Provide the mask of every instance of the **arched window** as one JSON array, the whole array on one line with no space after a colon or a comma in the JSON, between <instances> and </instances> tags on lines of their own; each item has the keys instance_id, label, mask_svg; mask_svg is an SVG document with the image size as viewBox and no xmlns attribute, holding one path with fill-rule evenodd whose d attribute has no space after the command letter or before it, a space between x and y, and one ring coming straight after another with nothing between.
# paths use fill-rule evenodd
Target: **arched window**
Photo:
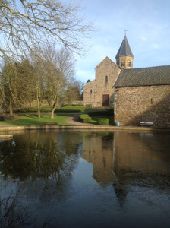
<instances>
[{"instance_id":1,"label":"arched window","mask_svg":"<svg viewBox=\"0 0 170 228\"><path fill-rule=\"evenodd\" d=\"M109 85L108 84L108 76L105 76L105 86Z\"/></svg>"},{"instance_id":2,"label":"arched window","mask_svg":"<svg viewBox=\"0 0 170 228\"><path fill-rule=\"evenodd\" d=\"M123 62L121 62L121 67L125 67L125 63Z\"/></svg>"},{"instance_id":3,"label":"arched window","mask_svg":"<svg viewBox=\"0 0 170 228\"><path fill-rule=\"evenodd\" d=\"M93 92L91 88L90 93L91 96Z\"/></svg>"},{"instance_id":4,"label":"arched window","mask_svg":"<svg viewBox=\"0 0 170 228\"><path fill-rule=\"evenodd\" d=\"M128 67L131 67L132 65L131 61L128 62Z\"/></svg>"}]
</instances>

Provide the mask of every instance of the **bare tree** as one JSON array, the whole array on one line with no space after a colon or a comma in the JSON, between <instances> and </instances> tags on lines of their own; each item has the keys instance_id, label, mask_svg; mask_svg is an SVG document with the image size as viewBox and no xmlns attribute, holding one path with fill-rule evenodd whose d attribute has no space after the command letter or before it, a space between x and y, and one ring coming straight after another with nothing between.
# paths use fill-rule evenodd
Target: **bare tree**
<instances>
[{"instance_id":1,"label":"bare tree","mask_svg":"<svg viewBox=\"0 0 170 228\"><path fill-rule=\"evenodd\" d=\"M43 94L41 93L44 99L45 98L46 99L48 103L51 108L51 118L54 118L54 114L56 109L62 105L64 103L67 92L72 80L73 80L74 68L74 59L73 57L68 50L64 49L57 50L54 45L46 44L44 48L35 49L34 53L33 51L32 59L37 77L38 83L38 88L42 90ZM39 102L38 100L37 105Z\"/></svg>"},{"instance_id":2,"label":"bare tree","mask_svg":"<svg viewBox=\"0 0 170 228\"><path fill-rule=\"evenodd\" d=\"M53 40L57 41L64 46L73 50L79 50L80 48L81 39L89 30L89 26L85 24L82 19L79 15L79 9L70 4L66 4L62 3L58 0L0 0L0 23L1 39L4 43L4 45L0 46L0 54L2 55L7 54L13 52L16 56L16 53L20 55L26 53L28 48L29 48L33 45L41 44L46 40Z\"/></svg>"}]
</instances>

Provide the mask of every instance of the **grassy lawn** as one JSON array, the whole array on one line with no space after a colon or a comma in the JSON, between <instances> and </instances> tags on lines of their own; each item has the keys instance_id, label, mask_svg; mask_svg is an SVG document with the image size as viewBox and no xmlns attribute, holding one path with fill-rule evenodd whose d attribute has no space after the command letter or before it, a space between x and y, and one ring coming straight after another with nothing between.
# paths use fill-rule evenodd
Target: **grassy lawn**
<instances>
[{"instance_id":1,"label":"grassy lawn","mask_svg":"<svg viewBox=\"0 0 170 228\"><path fill-rule=\"evenodd\" d=\"M45 115L40 118L36 117L38 116L30 115L24 115L20 116L17 116L13 119L10 120L0 121L0 125L31 125L36 125L51 124L55 124L60 125L67 124L67 118L69 117L63 116L55 116L54 119L51 119L49 116Z\"/></svg>"},{"instance_id":2,"label":"grassy lawn","mask_svg":"<svg viewBox=\"0 0 170 228\"><path fill-rule=\"evenodd\" d=\"M35 112L29 112L32 110L25 110L27 109L21 110L24 112L20 112L12 119L7 119L4 121L0 121L0 126L9 125L34 125L53 124L60 125L69 124L69 117L79 117L83 123L88 123L101 125L105 124L103 125L113 124L113 120L114 110L110 108L109 109L99 108L87 108L83 106L79 105L66 105L68 106L64 106L56 111L56 115L53 120L50 117L50 112L47 112L47 109L45 110L46 112L42 112L42 117L38 118Z\"/></svg>"}]
</instances>

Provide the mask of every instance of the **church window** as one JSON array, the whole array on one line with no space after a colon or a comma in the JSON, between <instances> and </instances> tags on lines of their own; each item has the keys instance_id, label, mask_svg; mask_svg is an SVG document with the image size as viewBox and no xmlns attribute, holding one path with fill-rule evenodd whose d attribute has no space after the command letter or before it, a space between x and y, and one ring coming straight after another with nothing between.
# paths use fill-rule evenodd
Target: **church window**
<instances>
[{"instance_id":1,"label":"church window","mask_svg":"<svg viewBox=\"0 0 170 228\"><path fill-rule=\"evenodd\" d=\"M125 67L125 63L123 62L121 62L121 67Z\"/></svg>"},{"instance_id":2,"label":"church window","mask_svg":"<svg viewBox=\"0 0 170 228\"><path fill-rule=\"evenodd\" d=\"M130 61L128 63L128 67L131 67L132 65Z\"/></svg>"},{"instance_id":3,"label":"church window","mask_svg":"<svg viewBox=\"0 0 170 228\"><path fill-rule=\"evenodd\" d=\"M105 86L109 85L108 84L108 76L105 76Z\"/></svg>"}]
</instances>

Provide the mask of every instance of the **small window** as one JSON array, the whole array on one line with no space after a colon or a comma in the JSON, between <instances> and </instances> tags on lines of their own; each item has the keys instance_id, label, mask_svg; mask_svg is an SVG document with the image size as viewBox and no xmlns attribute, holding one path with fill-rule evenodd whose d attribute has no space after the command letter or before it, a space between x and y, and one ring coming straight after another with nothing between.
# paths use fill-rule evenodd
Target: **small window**
<instances>
[{"instance_id":1,"label":"small window","mask_svg":"<svg viewBox=\"0 0 170 228\"><path fill-rule=\"evenodd\" d=\"M90 93L90 95L92 95L92 91L93 92L91 88Z\"/></svg>"},{"instance_id":2,"label":"small window","mask_svg":"<svg viewBox=\"0 0 170 228\"><path fill-rule=\"evenodd\" d=\"M105 76L105 86L109 85L108 84L108 76Z\"/></svg>"},{"instance_id":3,"label":"small window","mask_svg":"<svg viewBox=\"0 0 170 228\"><path fill-rule=\"evenodd\" d=\"M128 65L129 68L130 66L131 68L132 64L129 60Z\"/></svg>"},{"instance_id":4,"label":"small window","mask_svg":"<svg viewBox=\"0 0 170 228\"><path fill-rule=\"evenodd\" d=\"M123 62L121 62L121 67L125 67L125 63Z\"/></svg>"}]
</instances>

